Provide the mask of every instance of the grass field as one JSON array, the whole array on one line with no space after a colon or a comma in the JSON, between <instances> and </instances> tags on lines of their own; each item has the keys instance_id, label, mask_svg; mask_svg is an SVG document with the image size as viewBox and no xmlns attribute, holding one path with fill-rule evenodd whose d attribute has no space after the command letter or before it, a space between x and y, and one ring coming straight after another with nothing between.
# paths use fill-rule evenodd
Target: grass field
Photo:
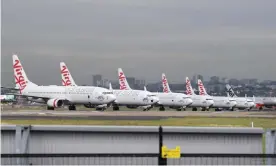
<instances>
[{"instance_id":1,"label":"grass field","mask_svg":"<svg viewBox=\"0 0 276 166\"><path fill-rule=\"evenodd\" d=\"M42 119L20 120L2 120L0 124L23 124L27 125L32 124L42 124L47 125L45 124L60 125L129 125L136 126L140 125L145 126L156 126L160 125L167 126L206 126L211 127L211 126L215 127L219 126L230 127L251 127L251 122L254 122L254 127L271 128L276 128L276 118L219 118L199 117L189 117L185 118L173 118L158 120L82 120L80 119L76 120L54 119Z\"/></svg>"}]
</instances>

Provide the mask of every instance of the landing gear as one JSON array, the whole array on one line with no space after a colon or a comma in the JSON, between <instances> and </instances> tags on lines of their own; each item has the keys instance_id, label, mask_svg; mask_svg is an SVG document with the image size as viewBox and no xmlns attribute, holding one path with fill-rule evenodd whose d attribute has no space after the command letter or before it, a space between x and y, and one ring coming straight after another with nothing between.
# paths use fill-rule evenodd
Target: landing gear
<instances>
[{"instance_id":1,"label":"landing gear","mask_svg":"<svg viewBox=\"0 0 276 166\"><path fill-rule=\"evenodd\" d=\"M165 111L165 109L162 105L159 109L161 111Z\"/></svg>"},{"instance_id":2,"label":"landing gear","mask_svg":"<svg viewBox=\"0 0 276 166\"><path fill-rule=\"evenodd\" d=\"M47 110L54 110L54 107L47 106Z\"/></svg>"},{"instance_id":3,"label":"landing gear","mask_svg":"<svg viewBox=\"0 0 276 166\"><path fill-rule=\"evenodd\" d=\"M210 111L208 107L206 110L206 111Z\"/></svg>"},{"instance_id":4,"label":"landing gear","mask_svg":"<svg viewBox=\"0 0 276 166\"><path fill-rule=\"evenodd\" d=\"M183 111L186 111L186 108L183 108Z\"/></svg>"},{"instance_id":5,"label":"landing gear","mask_svg":"<svg viewBox=\"0 0 276 166\"><path fill-rule=\"evenodd\" d=\"M113 106L113 111L118 111L119 109L119 107L117 106Z\"/></svg>"},{"instance_id":6,"label":"landing gear","mask_svg":"<svg viewBox=\"0 0 276 166\"><path fill-rule=\"evenodd\" d=\"M68 109L71 110L76 110L76 106L74 105L69 105Z\"/></svg>"},{"instance_id":7,"label":"landing gear","mask_svg":"<svg viewBox=\"0 0 276 166\"><path fill-rule=\"evenodd\" d=\"M197 111L197 108L195 107L191 109L193 110L191 111Z\"/></svg>"},{"instance_id":8,"label":"landing gear","mask_svg":"<svg viewBox=\"0 0 276 166\"><path fill-rule=\"evenodd\" d=\"M203 107L201 110L201 111L205 111L207 109Z\"/></svg>"},{"instance_id":9,"label":"landing gear","mask_svg":"<svg viewBox=\"0 0 276 166\"><path fill-rule=\"evenodd\" d=\"M263 110L263 107L259 107L259 110Z\"/></svg>"},{"instance_id":10,"label":"landing gear","mask_svg":"<svg viewBox=\"0 0 276 166\"><path fill-rule=\"evenodd\" d=\"M182 109L181 108L177 108L177 111L181 111Z\"/></svg>"},{"instance_id":11,"label":"landing gear","mask_svg":"<svg viewBox=\"0 0 276 166\"><path fill-rule=\"evenodd\" d=\"M99 111L103 111L107 108L103 107L102 108L100 107L96 107L96 110Z\"/></svg>"}]
</instances>

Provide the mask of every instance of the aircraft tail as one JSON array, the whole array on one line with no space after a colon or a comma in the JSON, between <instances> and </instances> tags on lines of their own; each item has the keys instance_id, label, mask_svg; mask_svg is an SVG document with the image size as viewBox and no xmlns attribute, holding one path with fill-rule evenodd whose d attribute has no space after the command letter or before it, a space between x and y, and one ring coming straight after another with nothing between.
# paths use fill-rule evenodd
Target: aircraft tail
<instances>
[{"instance_id":1,"label":"aircraft tail","mask_svg":"<svg viewBox=\"0 0 276 166\"><path fill-rule=\"evenodd\" d=\"M111 90L113 90L112 85L113 84L109 83L109 90L113 91Z\"/></svg>"},{"instance_id":2,"label":"aircraft tail","mask_svg":"<svg viewBox=\"0 0 276 166\"><path fill-rule=\"evenodd\" d=\"M190 81L188 77L186 77L186 94L189 95L194 95L194 92Z\"/></svg>"},{"instance_id":3,"label":"aircraft tail","mask_svg":"<svg viewBox=\"0 0 276 166\"><path fill-rule=\"evenodd\" d=\"M145 85L144 87L144 91L147 91L147 89Z\"/></svg>"},{"instance_id":4,"label":"aircraft tail","mask_svg":"<svg viewBox=\"0 0 276 166\"><path fill-rule=\"evenodd\" d=\"M163 92L166 93L170 93L171 91L169 86L168 81L164 73L162 73L162 80Z\"/></svg>"},{"instance_id":5,"label":"aircraft tail","mask_svg":"<svg viewBox=\"0 0 276 166\"><path fill-rule=\"evenodd\" d=\"M208 95L202 81L199 79L198 78L198 83L199 95Z\"/></svg>"},{"instance_id":6,"label":"aircraft tail","mask_svg":"<svg viewBox=\"0 0 276 166\"><path fill-rule=\"evenodd\" d=\"M73 78L72 77L72 76L68 68L64 62L60 62L60 68L62 81L62 85L65 86L77 86Z\"/></svg>"},{"instance_id":7,"label":"aircraft tail","mask_svg":"<svg viewBox=\"0 0 276 166\"><path fill-rule=\"evenodd\" d=\"M118 68L118 74L119 80L120 90L131 90L130 86L129 85L125 75L122 69L120 68Z\"/></svg>"},{"instance_id":8,"label":"aircraft tail","mask_svg":"<svg viewBox=\"0 0 276 166\"><path fill-rule=\"evenodd\" d=\"M229 84L226 84L227 95L229 95L231 97L237 97L232 88Z\"/></svg>"},{"instance_id":9,"label":"aircraft tail","mask_svg":"<svg viewBox=\"0 0 276 166\"><path fill-rule=\"evenodd\" d=\"M13 55L13 64L14 74L16 89L19 89L21 94L23 90L28 86L37 86L37 85L31 82L28 78L18 57L17 55Z\"/></svg>"}]
</instances>

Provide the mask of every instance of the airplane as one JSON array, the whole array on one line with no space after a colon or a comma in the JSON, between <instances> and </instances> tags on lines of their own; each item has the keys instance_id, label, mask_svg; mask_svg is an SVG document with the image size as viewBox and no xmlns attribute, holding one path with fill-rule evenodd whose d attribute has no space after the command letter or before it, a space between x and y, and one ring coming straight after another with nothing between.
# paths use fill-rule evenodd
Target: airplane
<instances>
[{"instance_id":1,"label":"airplane","mask_svg":"<svg viewBox=\"0 0 276 166\"><path fill-rule=\"evenodd\" d=\"M256 108L258 108L260 110L264 109L262 108L264 107L268 108L272 108L276 106L276 98L274 97L256 97L254 96L251 98L254 102L255 100Z\"/></svg>"},{"instance_id":2,"label":"airplane","mask_svg":"<svg viewBox=\"0 0 276 166\"><path fill-rule=\"evenodd\" d=\"M30 101L39 103L43 103L47 105L47 110L53 110L57 108L61 107L65 105L68 105L69 110L77 110L75 105L80 104L96 104L94 105L110 104L116 100L115 95L109 90L105 88L97 87L92 87L80 86L76 87L70 86L72 87L64 86L40 86L30 81L27 76L19 59L17 55L13 55L13 65L15 80L16 87L12 89L19 91L20 92L13 95L26 97Z\"/></svg>"},{"instance_id":3,"label":"airplane","mask_svg":"<svg viewBox=\"0 0 276 166\"><path fill-rule=\"evenodd\" d=\"M235 98L231 98L223 96L211 96L207 93L203 83L199 78L198 81L198 85L199 95L206 96L210 96L212 99L213 97L214 103L212 107L217 109L215 110L218 111L221 109L225 108L229 109L233 111L235 106L237 105L236 99Z\"/></svg>"},{"instance_id":4,"label":"airplane","mask_svg":"<svg viewBox=\"0 0 276 166\"><path fill-rule=\"evenodd\" d=\"M112 107L113 105L113 110L119 110L119 106L125 106L129 108L136 108L140 106L144 109L144 111L149 109L149 105L153 104L151 103L153 102L149 101L149 96L148 92L141 91L137 90L114 90L112 87L111 82L109 85L109 90L116 96L116 100L113 102ZM64 62L60 62L60 68L61 72L62 82L64 86L78 86L75 82L67 66ZM88 104L85 104L85 107L89 108L93 108L96 106L92 106Z\"/></svg>"},{"instance_id":5,"label":"airplane","mask_svg":"<svg viewBox=\"0 0 276 166\"><path fill-rule=\"evenodd\" d=\"M182 93L175 93L170 90L167 79L164 73L162 73L162 77L163 93L155 92L151 92L154 94L159 98L158 106L160 111L164 111L165 109L165 107L167 107L178 110L178 111L185 110L185 108L193 103L193 102L190 96L188 96ZM143 90L147 90L145 86Z\"/></svg>"},{"instance_id":6,"label":"airplane","mask_svg":"<svg viewBox=\"0 0 276 166\"><path fill-rule=\"evenodd\" d=\"M229 84L226 84L227 95L231 97L236 99L237 103L237 105L235 107L239 109L247 109L248 111L254 107L256 107L256 105L254 101L249 98L245 97L238 97L234 92L232 88Z\"/></svg>"},{"instance_id":7,"label":"airplane","mask_svg":"<svg viewBox=\"0 0 276 166\"><path fill-rule=\"evenodd\" d=\"M191 97L193 101L193 102L191 106L193 111L197 111L197 107L201 107L201 110L203 111L207 110L208 111L210 110L208 109L214 105L214 101L212 97L208 96L196 95L193 90L191 83L188 77L186 77L186 94L191 96Z\"/></svg>"},{"instance_id":8,"label":"airplane","mask_svg":"<svg viewBox=\"0 0 276 166\"><path fill-rule=\"evenodd\" d=\"M154 94L152 92L141 90L135 90L130 87L126 78L126 76L123 71L122 68L118 68L118 74L120 89L118 90L113 90L114 94L117 96L118 100L117 99L118 104L116 105L115 103L115 110L118 110L120 105L125 105L128 107L126 108L137 108L141 106L141 103L144 111L146 111L150 109L156 104L159 102L159 98ZM138 103L134 101L136 100L140 101ZM124 102L129 104L123 104L123 101L126 101ZM110 89L112 89L111 84L110 85Z\"/></svg>"}]
</instances>

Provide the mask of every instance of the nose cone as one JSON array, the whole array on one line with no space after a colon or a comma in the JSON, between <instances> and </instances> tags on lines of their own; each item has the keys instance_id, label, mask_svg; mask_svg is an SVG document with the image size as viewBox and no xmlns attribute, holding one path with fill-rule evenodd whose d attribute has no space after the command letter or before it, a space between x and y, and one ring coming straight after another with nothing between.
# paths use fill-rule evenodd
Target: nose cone
<instances>
[{"instance_id":1,"label":"nose cone","mask_svg":"<svg viewBox=\"0 0 276 166\"><path fill-rule=\"evenodd\" d=\"M193 102L193 100L189 98L190 99L186 99L186 101L187 105L191 105Z\"/></svg>"},{"instance_id":2,"label":"nose cone","mask_svg":"<svg viewBox=\"0 0 276 166\"><path fill-rule=\"evenodd\" d=\"M107 101L110 102L114 102L116 100L116 96L113 94L108 94L107 97Z\"/></svg>"},{"instance_id":3,"label":"nose cone","mask_svg":"<svg viewBox=\"0 0 276 166\"><path fill-rule=\"evenodd\" d=\"M249 107L255 107L257 105L253 102L249 102Z\"/></svg>"},{"instance_id":4,"label":"nose cone","mask_svg":"<svg viewBox=\"0 0 276 166\"><path fill-rule=\"evenodd\" d=\"M154 104L159 102L159 98L155 96L152 97L150 102L153 104Z\"/></svg>"},{"instance_id":5,"label":"nose cone","mask_svg":"<svg viewBox=\"0 0 276 166\"><path fill-rule=\"evenodd\" d=\"M235 101L230 101L231 106L233 107L237 105L237 102Z\"/></svg>"},{"instance_id":6,"label":"nose cone","mask_svg":"<svg viewBox=\"0 0 276 166\"><path fill-rule=\"evenodd\" d=\"M214 101L212 100L208 100L207 102L211 107L214 103Z\"/></svg>"}]
</instances>

